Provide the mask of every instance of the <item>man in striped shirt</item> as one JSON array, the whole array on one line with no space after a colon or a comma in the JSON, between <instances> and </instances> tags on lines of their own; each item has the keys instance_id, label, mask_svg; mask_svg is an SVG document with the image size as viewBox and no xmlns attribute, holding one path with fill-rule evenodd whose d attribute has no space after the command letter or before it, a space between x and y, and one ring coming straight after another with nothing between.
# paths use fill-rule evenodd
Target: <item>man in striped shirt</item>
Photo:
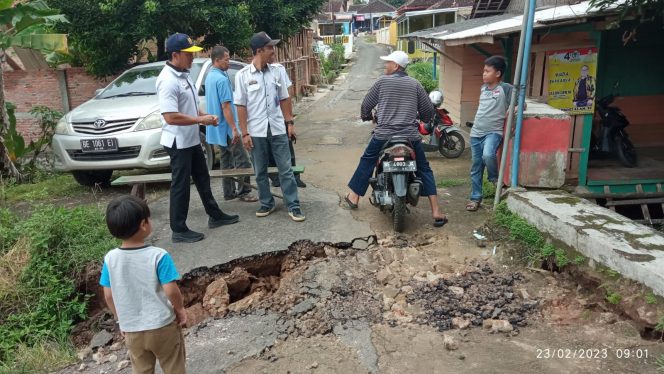
<instances>
[{"instance_id":1,"label":"man in striped shirt","mask_svg":"<svg viewBox=\"0 0 664 374\"><path fill-rule=\"evenodd\" d=\"M426 92L420 83L406 74L405 69L409 62L406 53L402 51L396 51L380 58L385 61L385 75L377 80L365 97L361 107L361 116L363 120L370 120L372 116L372 110L376 107L378 115L377 124L373 130L372 137L348 186L351 191L344 199L350 209L357 209L360 197L364 195L368 188L370 178L384 144L393 136L404 136L410 140L416 153L417 175L424 182L420 195L429 197L435 227L442 227L447 221L447 217L439 209L434 176L425 155L422 145L422 140L418 130L418 118L425 122L429 122L434 114L434 108Z\"/></svg>"}]
</instances>

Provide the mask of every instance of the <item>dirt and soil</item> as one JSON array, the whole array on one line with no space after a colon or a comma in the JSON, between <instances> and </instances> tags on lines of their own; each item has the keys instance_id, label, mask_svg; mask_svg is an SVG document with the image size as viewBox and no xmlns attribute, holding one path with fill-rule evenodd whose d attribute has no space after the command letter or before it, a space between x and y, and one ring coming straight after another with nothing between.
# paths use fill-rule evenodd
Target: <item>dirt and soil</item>
<instances>
[{"instance_id":1,"label":"dirt and soil","mask_svg":"<svg viewBox=\"0 0 664 374\"><path fill-rule=\"evenodd\" d=\"M359 210L348 213L348 221L369 223L377 238L338 244L299 240L290 246L220 264L213 263L189 272L181 283L192 324L186 333L189 373L499 373L516 372L561 373L656 373L655 360L664 354L664 345L656 339L642 339L640 328L625 313L606 302L596 282L585 282L571 272L557 273L523 267L514 259L519 247L501 239L500 229L481 248L471 234L485 226L490 211L484 207L475 213L465 212L470 154L468 150L459 159L449 160L435 153L428 156L437 180L463 180L460 186L438 189L442 207L451 220L443 229L434 228L426 201L411 210L407 231L397 235L391 232L391 221L362 198ZM308 167L304 179L312 187L342 194L369 137L370 127L359 121L359 105L367 89L381 73L380 55L387 51L381 46L360 42L356 62L323 98L306 98L297 106L298 140L296 147L298 162ZM105 347L82 351L83 361L61 372L130 372L118 331ZM107 314L101 312L87 326L110 329Z\"/></svg>"}]
</instances>

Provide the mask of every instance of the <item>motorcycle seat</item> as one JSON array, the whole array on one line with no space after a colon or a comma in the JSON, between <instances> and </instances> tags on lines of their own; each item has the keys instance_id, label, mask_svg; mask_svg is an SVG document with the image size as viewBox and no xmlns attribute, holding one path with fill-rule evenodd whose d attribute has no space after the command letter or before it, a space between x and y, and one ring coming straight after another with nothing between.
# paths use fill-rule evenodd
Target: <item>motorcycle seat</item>
<instances>
[{"instance_id":1,"label":"motorcycle seat","mask_svg":"<svg viewBox=\"0 0 664 374\"><path fill-rule=\"evenodd\" d=\"M386 141L382 148L383 150L392 146L396 145L401 144L405 145L409 147L412 147L410 140L406 137L402 136L393 136L395 137L391 137L387 142Z\"/></svg>"}]
</instances>

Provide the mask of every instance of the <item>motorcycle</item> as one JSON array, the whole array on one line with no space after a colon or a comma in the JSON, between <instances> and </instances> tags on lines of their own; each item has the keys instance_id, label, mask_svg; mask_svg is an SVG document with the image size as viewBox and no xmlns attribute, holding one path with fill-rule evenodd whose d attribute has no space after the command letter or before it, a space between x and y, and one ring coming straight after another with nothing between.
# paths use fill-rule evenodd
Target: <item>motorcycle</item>
<instances>
[{"instance_id":1,"label":"motorcycle","mask_svg":"<svg viewBox=\"0 0 664 374\"><path fill-rule=\"evenodd\" d=\"M371 186L373 190L370 200L371 204L379 208L383 212L392 215L393 227L396 232L402 232L405 228L406 223L407 203L415 207L418 203L422 182L416 175L417 166L414 148L408 138L395 136L387 141L380 152L375 171L374 177L369 180Z\"/></svg>"},{"instance_id":2,"label":"motorcycle","mask_svg":"<svg viewBox=\"0 0 664 374\"><path fill-rule=\"evenodd\" d=\"M436 110L433 117L429 123L420 122L420 133L423 135L430 135L430 143L423 142L423 147L425 152L433 152L437 151L446 158L457 158L462 154L465 149L465 141L463 136L452 120L447 110L441 107L443 100L443 94L439 91L432 91L429 96Z\"/></svg>"},{"instance_id":3,"label":"motorcycle","mask_svg":"<svg viewBox=\"0 0 664 374\"><path fill-rule=\"evenodd\" d=\"M596 113L600 119L601 127L599 137L594 134L591 138L591 157L596 158L616 155L623 166L630 168L637 166L637 157L636 150L624 129L630 124L626 117L618 107L609 105L613 103L617 95L610 94L596 102Z\"/></svg>"}]
</instances>

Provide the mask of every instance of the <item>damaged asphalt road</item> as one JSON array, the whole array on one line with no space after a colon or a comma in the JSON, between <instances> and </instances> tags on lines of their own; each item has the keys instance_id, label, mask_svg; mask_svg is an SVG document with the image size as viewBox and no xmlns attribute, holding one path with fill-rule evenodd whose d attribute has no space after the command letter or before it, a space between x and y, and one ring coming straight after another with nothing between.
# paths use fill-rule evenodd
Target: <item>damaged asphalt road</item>
<instances>
[{"instance_id":1,"label":"damaged asphalt road","mask_svg":"<svg viewBox=\"0 0 664 374\"><path fill-rule=\"evenodd\" d=\"M186 330L187 366L189 373L502 373L509 372L566 373L657 373L652 361L664 353L663 345L641 339L639 332L630 322L602 308L601 300L578 302L581 290L563 284L559 277L543 272L521 272L503 265L488 250L477 248L471 232L487 219L482 211L472 215L463 208L467 188L438 190L446 213L450 213L450 223L441 230L432 229L426 201L412 211L407 233L396 235L386 230L390 220L363 200L360 210L352 212L339 208L339 200L366 144L370 127L359 120L359 98L380 73L380 55L386 54L386 47L358 42L358 58L346 77L322 98L304 100L308 108L298 116L297 162L307 167L303 178L309 186L299 191L307 221L298 224L290 220L283 206L267 218L255 218L256 205L235 201L219 203L224 211L240 214L241 222L211 231L194 188L192 194L188 225L207 234L206 240L188 245L172 245L168 225L168 198L150 202L154 221L153 243L170 251L181 273L188 273L181 285L193 325ZM81 362L61 372L66 373L129 373L130 369L120 335L116 331L111 342L84 354ZM606 349L612 354L601 360L539 359L537 350L548 349ZM451 161L431 154L430 161L438 177L467 178L468 154ZM649 359L616 359L614 351L626 347L650 349ZM336 243L377 234L378 244L369 246L357 242L357 250ZM221 196L220 180L213 180L214 195ZM110 326L102 322L109 317L100 314L94 326Z\"/></svg>"}]
</instances>

